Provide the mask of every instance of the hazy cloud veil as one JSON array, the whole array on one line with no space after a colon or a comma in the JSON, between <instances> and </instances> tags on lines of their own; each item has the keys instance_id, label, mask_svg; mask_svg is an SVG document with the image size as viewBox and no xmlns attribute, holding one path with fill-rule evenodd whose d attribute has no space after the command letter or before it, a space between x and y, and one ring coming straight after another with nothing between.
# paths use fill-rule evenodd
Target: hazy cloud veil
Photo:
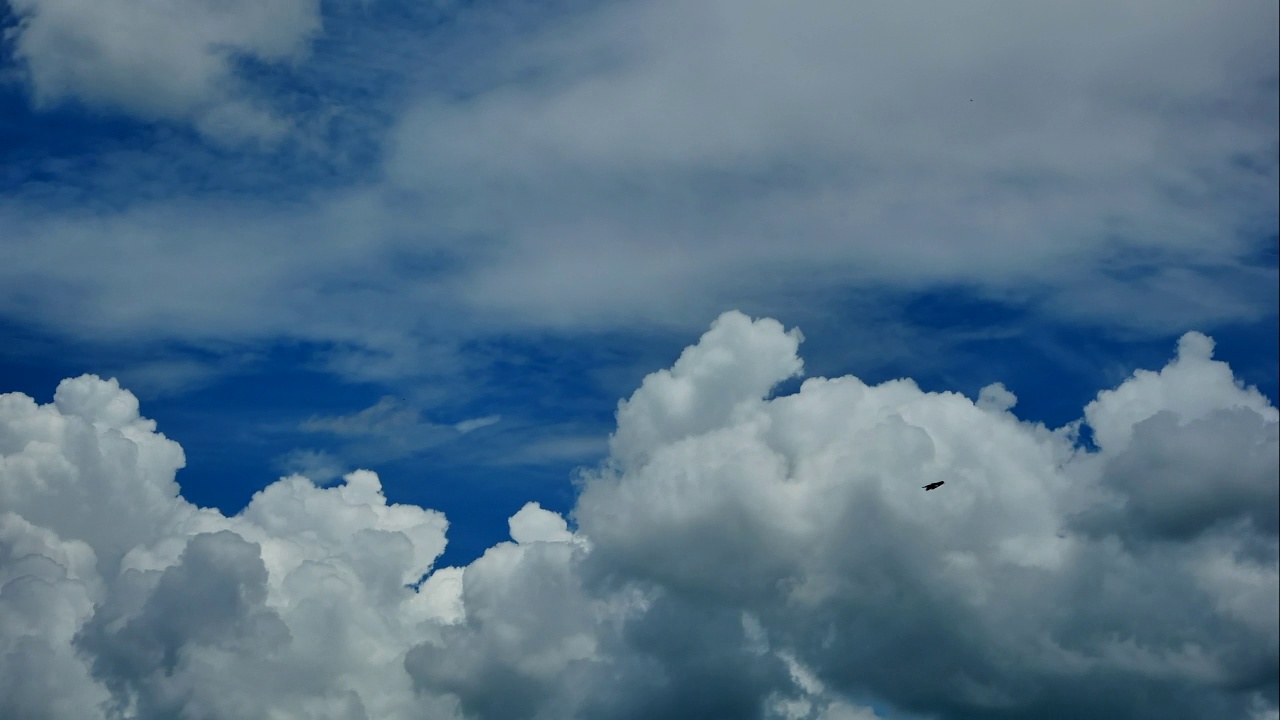
<instances>
[{"instance_id":1,"label":"hazy cloud veil","mask_svg":"<svg viewBox=\"0 0 1280 720\"><path fill-rule=\"evenodd\" d=\"M725 314L669 369L653 373L619 408L608 461L585 475L571 530L564 519L531 503L510 519L511 537L465 568L430 568L445 544L446 519L424 508L386 504L376 475L360 470L330 488L293 475L268 487L234 518L186 503L174 479L184 457L115 382L88 376L63 381L49 406L15 393L0 399L0 711L9 718L401 718L997 718L1275 718L1277 694L1277 410L1212 357L1212 340L1191 332L1163 370L1139 373L1090 402L1081 421L1056 430L1018 420L1011 392L987 387L978 402L954 393L923 393L907 378L870 387L854 377L808 378L796 393L771 397L774 385L801 372L800 332L734 312ZM1092 428L1096 450L1078 443L1081 422ZM919 486L936 479L947 485L927 495Z\"/></svg>"}]
</instances>

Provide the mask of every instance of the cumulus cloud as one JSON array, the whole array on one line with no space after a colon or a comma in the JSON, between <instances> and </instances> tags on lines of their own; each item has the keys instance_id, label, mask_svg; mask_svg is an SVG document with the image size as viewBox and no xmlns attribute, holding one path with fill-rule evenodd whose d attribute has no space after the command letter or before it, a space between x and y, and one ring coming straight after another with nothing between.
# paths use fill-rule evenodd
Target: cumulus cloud
<instances>
[{"instance_id":1,"label":"cumulus cloud","mask_svg":"<svg viewBox=\"0 0 1280 720\"><path fill-rule=\"evenodd\" d=\"M246 89L236 69L245 60L273 63L299 61L306 53L310 39L321 30L320 0L289 0L274 2L184 0L180 2L140 3L123 0L16 0L10 4L18 23L7 32L17 58L25 64L36 105L45 106L69 100L142 118L190 122L207 135L221 140L272 139L285 130L285 123Z\"/></svg>"},{"instance_id":2,"label":"cumulus cloud","mask_svg":"<svg viewBox=\"0 0 1280 720\"><path fill-rule=\"evenodd\" d=\"M1277 481L1275 453L1266 452L1277 425L1276 412L1254 390L1237 387L1224 364L1210 361L1204 336L1187 335L1179 358L1158 375L1141 373L1089 406L1087 422L1103 430L1097 455L1077 448L1072 427L1054 431L1019 421L1007 411L1012 398L989 388L979 406L959 395L923 393L908 380L868 387L855 378L809 379L796 394L766 401L764 393L745 391L721 404L736 410L715 428L632 448L622 409L611 471L586 487L575 510L580 530L593 541L592 563L642 579L690 601L714 600L757 616L772 642L791 653L827 685L851 693L871 691L901 709L950 717L1074 717L1084 715L1139 717L1239 716L1251 689L1274 698L1276 659L1276 543L1269 525L1195 525L1166 545L1118 550L1113 539L1148 520L1128 514L1099 538L1075 533L1071 513L1101 504L1117 483L1117 467L1140 476L1145 490L1174 494L1173 506L1226 496L1203 512L1214 519L1268 512ZM1241 456L1215 473L1170 471L1180 457L1168 442L1147 441L1169 425L1152 426L1125 448L1107 443L1163 412L1215 447L1211 457ZM736 336L781 339L779 328L729 315ZM648 383L623 408L643 401L680 414L677 395L647 395ZM1234 578L1235 591L1205 579L1209 567ZM1145 694L1159 688L1182 705L1154 703ZM945 479L945 493L922 494L921 484ZM712 330L704 339L705 350L726 348ZM1234 610L1226 600L1237 592L1251 599ZM1238 408L1238 416L1213 413L1216 408Z\"/></svg>"},{"instance_id":3,"label":"cumulus cloud","mask_svg":"<svg viewBox=\"0 0 1280 720\"><path fill-rule=\"evenodd\" d=\"M444 547L445 520L440 514L416 507L387 504L373 473L352 472L339 487L321 489L299 475L284 479L258 493L242 513L232 518L192 505L179 496L174 474L183 462L181 449L140 416L136 399L113 382L87 376L62 382L52 404L42 406L19 394L0 395L0 490L3 587L0 591L2 661L8 669L0 710L13 717L417 717L396 646L420 635L413 629L437 607L412 589ZM59 688L16 682L36 670L58 671Z\"/></svg>"},{"instance_id":4,"label":"cumulus cloud","mask_svg":"<svg viewBox=\"0 0 1280 720\"><path fill-rule=\"evenodd\" d=\"M1165 369L1136 374L1090 403L1080 421L1055 430L1017 418L1012 392L990 385L976 401L954 393L925 393L907 378L870 386L854 377L808 378L794 394L771 395L776 384L801 373L800 334L772 321L728 312L669 369L652 373L620 407L607 461L585 475L570 519L529 503L510 519L510 536L465 568L431 568L444 546L445 519L431 510L385 503L376 474L358 470L331 488L294 475L270 485L235 517L193 507L177 493L181 450L139 414L136 400L116 384L88 376L63 382L51 406L14 393L0 399L0 670L0 711L21 717L76 717L603 718L870 718L1274 717L1280 634L1277 620L1276 409L1211 356L1211 340L1189 333ZM18 683L35 670L58 672L59 692L42 682ZM1096 450L1077 442L1082 423L1094 430ZM947 485L926 495L919 486L936 479Z\"/></svg>"},{"instance_id":5,"label":"cumulus cloud","mask_svg":"<svg viewBox=\"0 0 1280 720\"><path fill-rule=\"evenodd\" d=\"M1103 392L1084 411L1104 456L1103 481L1128 516L1119 526L1143 534L1186 536L1202 533L1217 523L1246 520L1259 532L1274 536L1280 529L1277 479L1280 475L1280 437L1276 410L1255 388L1242 388L1225 363L1212 360L1213 340L1199 333L1188 333L1179 340L1177 358L1159 373L1140 371L1120 388Z\"/></svg>"}]
</instances>

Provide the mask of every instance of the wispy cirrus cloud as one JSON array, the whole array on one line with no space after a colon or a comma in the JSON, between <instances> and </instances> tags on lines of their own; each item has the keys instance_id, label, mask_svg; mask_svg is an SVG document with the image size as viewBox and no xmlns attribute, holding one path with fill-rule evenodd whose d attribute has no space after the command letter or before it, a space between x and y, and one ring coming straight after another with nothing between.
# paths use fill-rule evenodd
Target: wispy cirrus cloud
<instances>
[{"instance_id":1,"label":"wispy cirrus cloud","mask_svg":"<svg viewBox=\"0 0 1280 720\"><path fill-rule=\"evenodd\" d=\"M371 406L352 414L328 416L314 416L301 423L300 430L311 433L322 433L336 436L350 445L350 449L364 462L381 462L413 455L463 436L494 425L501 421L500 414L465 419L449 424L434 422L424 419L421 411L412 407L401 399L386 396Z\"/></svg>"}]
</instances>

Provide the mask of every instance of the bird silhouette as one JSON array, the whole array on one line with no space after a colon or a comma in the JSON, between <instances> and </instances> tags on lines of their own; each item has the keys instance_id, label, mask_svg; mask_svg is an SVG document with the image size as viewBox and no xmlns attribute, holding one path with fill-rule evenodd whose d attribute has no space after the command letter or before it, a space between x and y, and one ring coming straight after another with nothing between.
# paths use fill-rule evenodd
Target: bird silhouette
<instances>
[{"instance_id":1,"label":"bird silhouette","mask_svg":"<svg viewBox=\"0 0 1280 720\"><path fill-rule=\"evenodd\" d=\"M929 491L937 488L943 485L946 481L938 481L927 484L926 486L922 486L924 490Z\"/></svg>"}]
</instances>

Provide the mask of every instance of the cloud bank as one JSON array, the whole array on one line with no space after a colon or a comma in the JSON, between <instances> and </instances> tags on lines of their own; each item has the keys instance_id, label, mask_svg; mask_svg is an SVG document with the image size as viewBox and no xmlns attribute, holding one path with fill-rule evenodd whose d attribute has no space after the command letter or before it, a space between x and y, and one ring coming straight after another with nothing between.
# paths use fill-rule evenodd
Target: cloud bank
<instances>
[{"instance_id":1,"label":"cloud bank","mask_svg":"<svg viewBox=\"0 0 1280 720\"><path fill-rule=\"evenodd\" d=\"M679 718L1275 718L1278 662L1277 410L1212 357L1212 340L1189 332L1168 364L1099 393L1078 422L1056 430L1017 419L1015 396L1000 385L986 388L977 402L955 393L924 393L907 378L870 387L854 377L810 378L793 395L770 395L777 383L802 373L799 332L734 312L725 314L667 370L652 373L619 408L607 462L584 474L573 522L531 503L510 518L511 537L465 568L432 568L445 544L446 520L429 509L387 503L375 473L357 470L331 488L291 475L266 488L233 518L185 502L175 479L184 457L117 383L89 376L65 380L48 406L16 393L0 398L0 715L28 718ZM926 495L919 487L937 479L947 484ZM1078 442L1086 424L1097 447Z\"/></svg>"},{"instance_id":2,"label":"cloud bank","mask_svg":"<svg viewBox=\"0 0 1280 720\"><path fill-rule=\"evenodd\" d=\"M809 322L858 302L892 320L912 293L958 291L1026 311L1036 320L1160 336L1274 316L1277 173L1277 10L1273 3L1124 2L925 4L808 2L802 8L778 2L460 3L421 17L391 2L336 16L343 3L151 3L20 0L13 45L40 103L64 97L118 107L136 117L207 124L264 94L297 112L270 121L322 129L330 112L346 118L358 140L308 130L302 155L223 155L164 144L59 177L63 184L95 188L94 203L69 203L37 181L0 200L0 313L61 336L124 344L150 341L258 347L280 338L332 348L331 367L349 377L401 380L427 368L456 380L455 357L471 341L542 332L695 332L727 306ZM308 102L289 104L290 83L257 77L295 60ZM128 273L100 270L130 257Z\"/></svg>"},{"instance_id":3,"label":"cloud bank","mask_svg":"<svg viewBox=\"0 0 1280 720\"><path fill-rule=\"evenodd\" d=\"M554 327L650 321L694 307L706 312L780 289L861 283L906 290L953 284L1040 306L1057 317L1142 328L1215 322L1239 312L1275 283L1271 268L1253 266L1249 249L1275 223L1276 8L1244 1L1212 7L1177 1L1154 9L1140 2L921 4L810 2L801 7L770 1L684 3L653 0L601 6L492 52L493 76L423 96L394 127L386 167L391 185L422 194L437 223L465 236L505 238L504 253L476 266L459 291L469 305Z\"/></svg>"}]
</instances>

